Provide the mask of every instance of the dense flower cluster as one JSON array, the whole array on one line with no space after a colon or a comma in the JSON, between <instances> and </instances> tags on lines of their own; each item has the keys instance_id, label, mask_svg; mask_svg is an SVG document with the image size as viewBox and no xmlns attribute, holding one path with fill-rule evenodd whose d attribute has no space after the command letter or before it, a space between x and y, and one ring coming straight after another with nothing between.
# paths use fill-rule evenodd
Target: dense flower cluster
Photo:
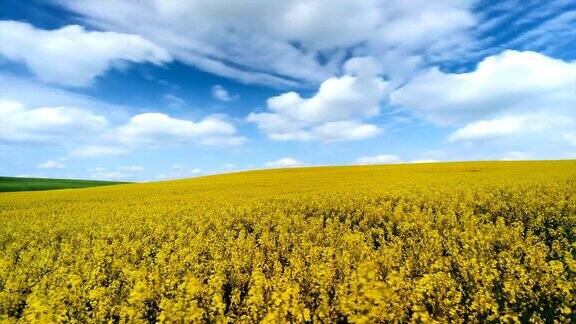
<instances>
[{"instance_id":1,"label":"dense flower cluster","mask_svg":"<svg viewBox=\"0 0 576 324\"><path fill-rule=\"evenodd\" d=\"M504 162L308 168L246 172L178 181L44 192L0 194L0 320L49 321L121 321L312 322L452 321L456 322L487 321L576 322L576 161L557 162Z\"/></svg>"}]
</instances>

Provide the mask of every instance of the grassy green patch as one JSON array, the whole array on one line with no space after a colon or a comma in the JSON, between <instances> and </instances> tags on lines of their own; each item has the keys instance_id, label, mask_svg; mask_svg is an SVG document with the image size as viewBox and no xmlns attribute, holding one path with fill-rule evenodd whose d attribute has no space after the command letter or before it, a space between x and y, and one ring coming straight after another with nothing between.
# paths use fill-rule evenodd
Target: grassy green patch
<instances>
[{"instance_id":1,"label":"grassy green patch","mask_svg":"<svg viewBox=\"0 0 576 324\"><path fill-rule=\"evenodd\" d=\"M59 189L80 188L109 185L125 183L125 182L102 181L84 180L60 179L36 178L5 177L0 177L0 192L28 191L45 190Z\"/></svg>"}]
</instances>

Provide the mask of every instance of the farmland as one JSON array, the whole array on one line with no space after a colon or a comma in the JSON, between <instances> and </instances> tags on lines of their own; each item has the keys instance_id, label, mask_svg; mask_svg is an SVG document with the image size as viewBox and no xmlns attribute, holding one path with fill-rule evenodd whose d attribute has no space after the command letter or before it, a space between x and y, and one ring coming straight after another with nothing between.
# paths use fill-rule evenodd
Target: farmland
<instances>
[{"instance_id":1,"label":"farmland","mask_svg":"<svg viewBox=\"0 0 576 324\"><path fill-rule=\"evenodd\" d=\"M62 179L32 178L16 177L0 177L0 192L27 191L60 189L83 188L97 186L120 184L121 182L104 181L84 180Z\"/></svg>"},{"instance_id":2,"label":"farmland","mask_svg":"<svg viewBox=\"0 0 576 324\"><path fill-rule=\"evenodd\" d=\"M575 322L576 314L576 161L550 161L542 162L479 162L281 169L243 172L167 182L98 187L79 190L0 193L0 320L48 321L161 321L320 322L443 321L494 321Z\"/></svg>"}]
</instances>

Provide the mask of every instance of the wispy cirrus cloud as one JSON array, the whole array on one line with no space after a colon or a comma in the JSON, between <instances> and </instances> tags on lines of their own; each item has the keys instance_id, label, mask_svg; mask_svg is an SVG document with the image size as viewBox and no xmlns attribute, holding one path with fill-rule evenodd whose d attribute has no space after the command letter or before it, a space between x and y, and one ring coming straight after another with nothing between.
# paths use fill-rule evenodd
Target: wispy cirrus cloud
<instances>
[{"instance_id":1,"label":"wispy cirrus cloud","mask_svg":"<svg viewBox=\"0 0 576 324\"><path fill-rule=\"evenodd\" d=\"M212 73L231 78L247 83L258 83L283 87L305 84L317 84L340 72L348 51L358 51L388 62L387 67L398 73L403 73L418 64L419 60L408 61L397 58L415 55L437 60L457 52L474 42L466 31L477 23L472 10L475 1L432 1L415 5L409 2L352 1L335 4L324 1L296 1L280 2L258 1L229 3L225 1L193 2L149 0L137 3L122 1L99 1L83 0L60 2L68 9L82 16L87 23L102 29L141 35L168 50L171 56L182 62ZM409 63L402 67L398 66L405 62ZM436 19L441 14L443 19Z\"/></svg>"}]
</instances>

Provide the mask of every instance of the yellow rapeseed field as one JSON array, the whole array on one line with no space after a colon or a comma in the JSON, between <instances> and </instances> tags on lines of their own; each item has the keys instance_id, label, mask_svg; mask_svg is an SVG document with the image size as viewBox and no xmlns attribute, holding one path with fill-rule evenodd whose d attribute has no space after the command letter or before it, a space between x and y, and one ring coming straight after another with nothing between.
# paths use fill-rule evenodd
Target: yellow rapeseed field
<instances>
[{"instance_id":1,"label":"yellow rapeseed field","mask_svg":"<svg viewBox=\"0 0 576 324\"><path fill-rule=\"evenodd\" d=\"M380 322L435 321L576 322L576 161L551 161L547 162L485 162L312 168L254 171L167 182L65 190L0 194L0 320L101 322L105 321L266 322Z\"/></svg>"}]
</instances>

